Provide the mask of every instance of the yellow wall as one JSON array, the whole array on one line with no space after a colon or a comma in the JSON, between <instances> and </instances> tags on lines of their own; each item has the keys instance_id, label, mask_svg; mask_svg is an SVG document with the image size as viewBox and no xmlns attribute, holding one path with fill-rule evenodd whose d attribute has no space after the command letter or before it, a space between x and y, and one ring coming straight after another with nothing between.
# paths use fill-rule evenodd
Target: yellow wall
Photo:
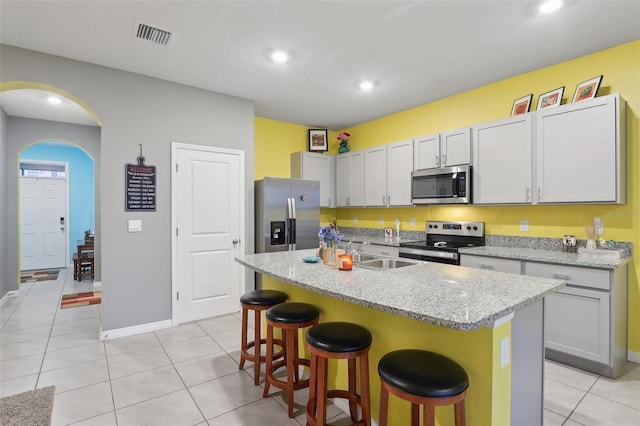
<instances>
[{"instance_id":1,"label":"yellow wall","mask_svg":"<svg viewBox=\"0 0 640 426\"><path fill-rule=\"evenodd\" d=\"M577 84L599 74L604 75L598 96L617 92L627 101L627 161L628 203L624 205L530 206L432 206L428 207L323 209L321 220L326 223L335 213L339 225L375 228L392 227L395 219L401 220L401 230L423 230L425 220L469 220L486 222L486 234L543 237L560 237L565 234L572 234L584 239L583 227L591 223L594 217L601 217L604 223L606 240L633 241L637 253L640 247L640 159L637 154L640 137L640 39L622 45L521 75L346 129L351 134L350 145L355 150L507 117L510 115L513 100L534 92L532 107L534 111L538 95L565 85L564 103L570 103ZM256 178L270 170L281 176L289 176L289 152L307 149L307 126L303 126L256 118ZM640 353L640 287L636 270L640 267L640 256L635 253L629 275L629 350ZM329 132L330 153L336 153L338 144L335 138L336 132ZM529 232L521 232L518 224L525 219L529 221ZM410 219L414 217L417 225L410 227ZM357 225L353 224L353 217L357 217ZM297 138L295 143L287 138Z\"/></svg>"}]
</instances>

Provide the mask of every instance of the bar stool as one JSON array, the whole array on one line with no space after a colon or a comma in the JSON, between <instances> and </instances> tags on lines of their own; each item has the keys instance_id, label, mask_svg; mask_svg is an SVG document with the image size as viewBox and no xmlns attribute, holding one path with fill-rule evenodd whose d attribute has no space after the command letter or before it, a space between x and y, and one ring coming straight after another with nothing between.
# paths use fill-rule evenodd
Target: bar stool
<instances>
[{"instance_id":1,"label":"bar stool","mask_svg":"<svg viewBox=\"0 0 640 426\"><path fill-rule=\"evenodd\" d=\"M424 405L424 426L431 426L435 424L435 407L440 406L454 404L456 426L465 426L466 422L465 413L465 396L469 383L467 374L461 366L452 360L442 355L431 352L420 350L407 349L390 352L382 357L378 365L378 372L381 379L381 389L379 426L386 426L388 414L388 393L392 394L411 403L411 416L412 426L419 426L419 405Z\"/></svg>"},{"instance_id":2,"label":"bar stool","mask_svg":"<svg viewBox=\"0 0 640 426\"><path fill-rule=\"evenodd\" d=\"M267 322L267 343L266 366L266 376L263 397L268 397L270 385L286 390L289 417L293 417L293 396L295 390L306 388L309 384L309 379L300 380L298 369L299 365L310 366L310 360L299 358L298 341L298 331L303 328L318 324L320 312L317 307L306 303L286 302L274 306L268 309L266 314ZM274 327L282 330L285 352L284 359L274 364L273 344L274 340L273 333ZM279 380L274 376L274 372L282 366L286 366L287 381Z\"/></svg>"},{"instance_id":3,"label":"bar stool","mask_svg":"<svg viewBox=\"0 0 640 426\"><path fill-rule=\"evenodd\" d=\"M258 386L260 371L260 363L265 362L266 357L261 355L261 345L266 343L266 338L261 338L261 312L266 310L275 305L286 301L288 297L286 293L274 290L256 290L244 294L240 299L242 307L242 330L241 353L239 369L243 369L245 361L249 361L254 363L254 384ZM248 337L248 311L254 311L254 340L250 342L247 341ZM284 355L284 348L282 340L276 339L273 343L283 348L273 355L277 359ZM249 353L249 349L253 347L253 354Z\"/></svg>"},{"instance_id":4,"label":"bar stool","mask_svg":"<svg viewBox=\"0 0 640 426\"><path fill-rule=\"evenodd\" d=\"M344 322L330 322L317 325L308 330L306 335L308 347L311 353L311 370L309 400L307 406L307 426L326 426L326 420L327 398L344 398L349 400L349 409L353 425L362 425L371 426L371 417L369 387L368 354L372 341L372 334L365 328L356 324ZM327 390L327 367L329 359L348 359L348 390ZM360 359L360 396L357 392L356 385L356 359ZM362 418L358 420L357 404L362 407Z\"/></svg>"}]
</instances>

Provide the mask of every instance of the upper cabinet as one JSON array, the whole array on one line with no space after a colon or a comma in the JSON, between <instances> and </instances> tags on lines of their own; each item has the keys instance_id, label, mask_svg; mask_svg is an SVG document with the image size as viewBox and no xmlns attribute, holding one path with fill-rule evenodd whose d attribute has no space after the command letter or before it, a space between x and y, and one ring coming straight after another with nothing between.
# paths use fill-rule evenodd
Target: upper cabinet
<instances>
[{"instance_id":1,"label":"upper cabinet","mask_svg":"<svg viewBox=\"0 0 640 426\"><path fill-rule=\"evenodd\" d=\"M625 102L616 94L552 108L473 126L473 204L513 204L626 203L626 171Z\"/></svg>"},{"instance_id":2,"label":"upper cabinet","mask_svg":"<svg viewBox=\"0 0 640 426\"><path fill-rule=\"evenodd\" d=\"M473 127L473 204L520 204L532 202L532 128L533 114L525 114L478 125Z\"/></svg>"},{"instance_id":3,"label":"upper cabinet","mask_svg":"<svg viewBox=\"0 0 640 426\"><path fill-rule=\"evenodd\" d=\"M336 207L353 207L364 206L364 151L352 151L347 153L339 154L336 159Z\"/></svg>"},{"instance_id":4,"label":"upper cabinet","mask_svg":"<svg viewBox=\"0 0 640 426\"><path fill-rule=\"evenodd\" d=\"M365 175L365 206L406 206L411 205L411 173L413 169L413 140L406 140L370 148L365 151L365 163L364 167Z\"/></svg>"},{"instance_id":5,"label":"upper cabinet","mask_svg":"<svg viewBox=\"0 0 640 426\"><path fill-rule=\"evenodd\" d=\"M320 207L336 207L335 186L335 156L326 154L307 152L297 152L290 155L290 177L308 180L320 181Z\"/></svg>"},{"instance_id":6,"label":"upper cabinet","mask_svg":"<svg viewBox=\"0 0 640 426\"><path fill-rule=\"evenodd\" d=\"M463 128L436 134L419 137L414 140L414 170L417 170L452 166L471 163L471 128Z\"/></svg>"},{"instance_id":7,"label":"upper cabinet","mask_svg":"<svg viewBox=\"0 0 640 426\"><path fill-rule=\"evenodd\" d=\"M625 103L618 94L614 94L559 107L540 110L537 114L536 148L537 152L537 193L538 203L617 203L622 204L626 202L626 170Z\"/></svg>"}]
</instances>

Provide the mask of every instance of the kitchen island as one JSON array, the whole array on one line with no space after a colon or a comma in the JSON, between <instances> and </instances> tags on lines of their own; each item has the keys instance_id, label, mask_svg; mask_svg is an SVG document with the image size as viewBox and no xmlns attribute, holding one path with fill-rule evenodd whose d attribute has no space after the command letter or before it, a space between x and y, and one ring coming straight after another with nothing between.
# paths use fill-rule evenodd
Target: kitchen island
<instances>
[{"instance_id":1,"label":"kitchen island","mask_svg":"<svg viewBox=\"0 0 640 426\"><path fill-rule=\"evenodd\" d=\"M544 355L542 298L564 286L563 281L494 272L441 264L421 263L392 270L372 270L354 266L353 271L343 271L317 263L304 263L303 258L314 254L314 250L297 251L237 256L236 261L263 275L263 287L284 290L291 300L312 303L321 309L321 321L350 321L367 327L374 336L370 355L372 408L375 419L379 408L379 385L376 362L387 352L403 348L416 348L434 351L452 358L466 370L471 380L466 402L468 425L541 424ZM406 424L410 415L406 403L391 399L390 414L396 424ZM452 409L438 408L436 413L439 424L453 424ZM331 371L330 380L339 386L344 386L345 372L340 369Z\"/></svg>"}]
</instances>

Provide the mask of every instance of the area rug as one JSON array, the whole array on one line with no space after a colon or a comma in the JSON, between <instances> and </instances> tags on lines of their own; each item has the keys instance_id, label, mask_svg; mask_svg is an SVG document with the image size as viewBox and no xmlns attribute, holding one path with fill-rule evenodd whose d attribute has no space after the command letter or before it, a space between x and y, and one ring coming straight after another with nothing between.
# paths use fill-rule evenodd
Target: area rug
<instances>
[{"instance_id":1,"label":"area rug","mask_svg":"<svg viewBox=\"0 0 640 426\"><path fill-rule=\"evenodd\" d=\"M56 280L58 276L60 269L44 269L42 270L37 270L21 271L21 283L35 282L52 280Z\"/></svg>"},{"instance_id":2,"label":"area rug","mask_svg":"<svg viewBox=\"0 0 640 426\"><path fill-rule=\"evenodd\" d=\"M66 294L62 296L61 305L60 304L61 309L97 304L101 304L101 291L95 291L91 292L87 292L71 294Z\"/></svg>"},{"instance_id":3,"label":"area rug","mask_svg":"<svg viewBox=\"0 0 640 426\"><path fill-rule=\"evenodd\" d=\"M49 387L37 389L18 394L5 397L0 400L0 425L7 426L42 426L51 425L51 419L53 407L55 391L55 386L49 386Z\"/></svg>"}]
</instances>

